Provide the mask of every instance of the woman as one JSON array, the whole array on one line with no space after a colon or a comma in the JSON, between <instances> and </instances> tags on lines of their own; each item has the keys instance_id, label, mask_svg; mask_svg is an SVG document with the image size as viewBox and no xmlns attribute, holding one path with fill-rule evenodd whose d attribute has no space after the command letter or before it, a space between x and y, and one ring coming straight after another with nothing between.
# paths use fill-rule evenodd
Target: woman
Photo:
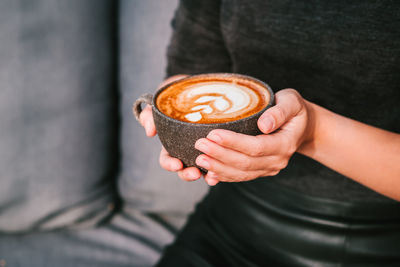
<instances>
[{"instance_id":1,"label":"woman","mask_svg":"<svg viewBox=\"0 0 400 267\"><path fill-rule=\"evenodd\" d=\"M199 206L174 244L167 249L159 266L375 266L398 266L400 262L400 131L400 50L400 4L393 1L329 1L317 0L304 2L292 1L192 1L181 1L173 22L174 32L168 52L168 82L188 74L211 72L232 72L250 75L267 82L272 88L297 88L280 90L276 94L276 105L265 112L257 123L264 135L254 137L222 130L214 130L205 138L197 141L196 148L204 153L198 157L196 163L209 171L204 178L209 185L216 185ZM163 148L160 157L160 165L167 170L177 172L182 179L189 181L199 179L202 173L196 168L183 168L180 160L171 157ZM146 108L140 119L149 137L156 134L150 108Z\"/></svg>"}]
</instances>

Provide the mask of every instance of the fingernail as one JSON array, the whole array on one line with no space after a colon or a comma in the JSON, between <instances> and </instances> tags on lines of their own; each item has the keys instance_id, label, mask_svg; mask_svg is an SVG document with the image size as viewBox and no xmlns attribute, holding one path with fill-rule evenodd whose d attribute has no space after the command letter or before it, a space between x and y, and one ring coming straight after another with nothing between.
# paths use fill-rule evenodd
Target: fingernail
<instances>
[{"instance_id":1,"label":"fingernail","mask_svg":"<svg viewBox=\"0 0 400 267\"><path fill-rule=\"evenodd\" d=\"M217 134L211 132L207 137L208 139L216 143L220 143L222 140L222 138Z\"/></svg>"},{"instance_id":2,"label":"fingernail","mask_svg":"<svg viewBox=\"0 0 400 267\"><path fill-rule=\"evenodd\" d=\"M210 165L207 160L200 156L196 159L196 164L206 169L209 169Z\"/></svg>"},{"instance_id":3,"label":"fingernail","mask_svg":"<svg viewBox=\"0 0 400 267\"><path fill-rule=\"evenodd\" d=\"M207 181L206 181L209 186L216 186L214 185L218 184L219 181L217 179L211 178L207 178Z\"/></svg>"},{"instance_id":4,"label":"fingernail","mask_svg":"<svg viewBox=\"0 0 400 267\"><path fill-rule=\"evenodd\" d=\"M263 127L264 132L268 132L272 130L274 126L274 123L272 119L268 117L266 118L264 118L261 122L261 123Z\"/></svg>"}]
</instances>

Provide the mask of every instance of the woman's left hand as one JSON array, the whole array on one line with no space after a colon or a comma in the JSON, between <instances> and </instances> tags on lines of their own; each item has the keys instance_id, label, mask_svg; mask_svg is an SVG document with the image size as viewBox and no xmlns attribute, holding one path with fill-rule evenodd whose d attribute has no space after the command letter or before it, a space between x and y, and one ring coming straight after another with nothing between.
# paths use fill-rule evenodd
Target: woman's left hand
<instances>
[{"instance_id":1,"label":"woman's left hand","mask_svg":"<svg viewBox=\"0 0 400 267\"><path fill-rule=\"evenodd\" d=\"M268 109L258 120L258 127L264 134L256 136L251 136L220 129L211 131L206 138L199 139L195 145L197 149L204 153L197 158L196 164L208 170L204 180L210 185L216 185L219 181L228 182L238 182L251 180L261 176L273 176L277 174L286 167L291 157L302 145L312 138L313 126L312 112L307 103L295 89L285 89L276 93L275 97L276 101L276 105Z\"/></svg>"}]
</instances>

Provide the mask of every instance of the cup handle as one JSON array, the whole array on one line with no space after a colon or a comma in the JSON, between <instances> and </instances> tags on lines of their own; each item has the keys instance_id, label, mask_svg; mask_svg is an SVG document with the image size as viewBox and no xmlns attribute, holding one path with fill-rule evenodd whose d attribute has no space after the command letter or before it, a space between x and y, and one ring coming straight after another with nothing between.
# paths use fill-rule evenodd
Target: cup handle
<instances>
[{"instance_id":1,"label":"cup handle","mask_svg":"<svg viewBox=\"0 0 400 267\"><path fill-rule=\"evenodd\" d=\"M151 105L152 105L153 94L144 94L141 96L134 102L133 107L133 112L135 117L138 122L140 122L139 119L140 114L142 111L143 110L141 105L143 104L141 103L145 103Z\"/></svg>"}]
</instances>

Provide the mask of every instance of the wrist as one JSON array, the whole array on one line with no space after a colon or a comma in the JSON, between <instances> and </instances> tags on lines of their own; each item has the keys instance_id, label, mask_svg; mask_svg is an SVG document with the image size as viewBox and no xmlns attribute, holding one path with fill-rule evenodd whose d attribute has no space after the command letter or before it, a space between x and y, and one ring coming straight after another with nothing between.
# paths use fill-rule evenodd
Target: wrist
<instances>
[{"instance_id":1,"label":"wrist","mask_svg":"<svg viewBox=\"0 0 400 267\"><path fill-rule=\"evenodd\" d=\"M318 115L318 110L320 107L306 100L304 100L304 104L307 116L307 122L303 140L297 151L299 153L310 157L314 154L317 141Z\"/></svg>"}]
</instances>

